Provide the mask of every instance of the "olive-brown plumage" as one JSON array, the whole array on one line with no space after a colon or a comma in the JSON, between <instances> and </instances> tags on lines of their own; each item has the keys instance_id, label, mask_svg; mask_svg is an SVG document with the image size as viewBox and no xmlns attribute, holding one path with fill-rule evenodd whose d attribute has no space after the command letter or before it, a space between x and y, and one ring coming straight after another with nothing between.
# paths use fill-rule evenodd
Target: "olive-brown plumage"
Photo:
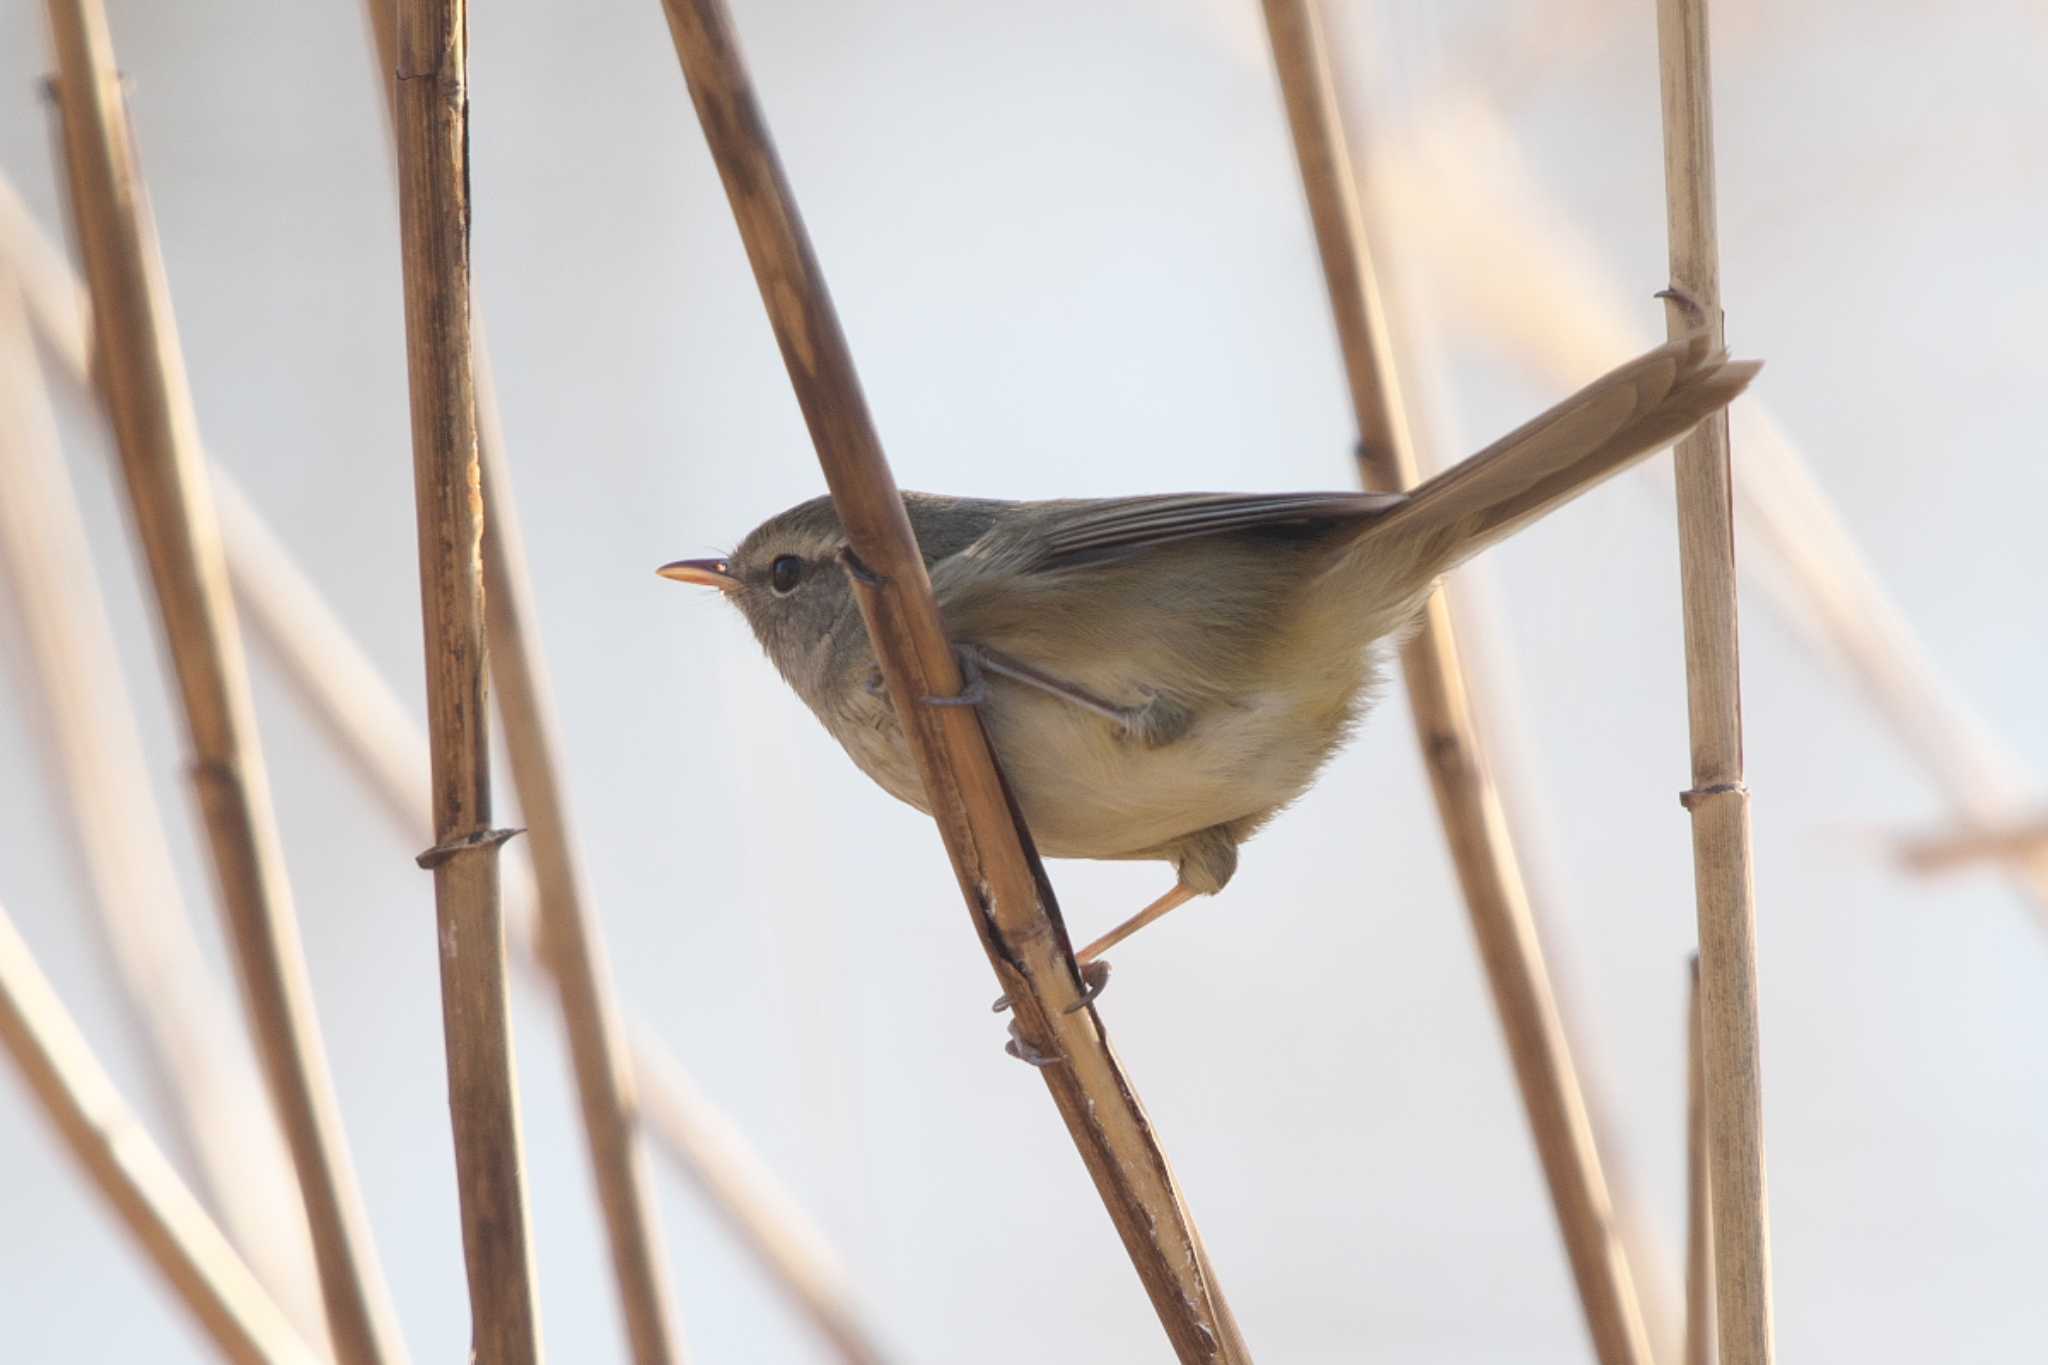
<instances>
[{"instance_id":1,"label":"olive-brown plumage","mask_svg":"<svg viewBox=\"0 0 2048 1365\"><path fill-rule=\"evenodd\" d=\"M903 495L943 616L997 753L1041 851L1057 857L1166 859L1177 866L1177 888L1109 941L1190 897L1219 891L1235 871L1238 845L1307 788L1371 701L1389 648L1412 623L1439 575L1634 461L1672 442L1745 388L1758 366L1729 360L1702 335L1671 342L1615 370L1508 436L1410 493L1196 494L1031 502ZM838 557L846 542L829 500L819 497L767 520L727 560L678 561L664 575L721 587L742 611L776 668L863 770L893 795L925 810L922 789Z\"/></svg>"}]
</instances>

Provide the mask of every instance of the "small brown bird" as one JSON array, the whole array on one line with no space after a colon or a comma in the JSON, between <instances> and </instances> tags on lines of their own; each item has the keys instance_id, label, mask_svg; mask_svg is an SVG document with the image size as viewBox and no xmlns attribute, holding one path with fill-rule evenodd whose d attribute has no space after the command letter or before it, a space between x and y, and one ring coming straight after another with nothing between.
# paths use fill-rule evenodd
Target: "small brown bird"
<instances>
[{"instance_id":1,"label":"small brown bird","mask_svg":"<svg viewBox=\"0 0 2048 1365\"><path fill-rule=\"evenodd\" d=\"M905 492L905 504L969 689L1040 850L1055 857L1170 860L1178 871L1174 889L1079 954L1084 965L1143 925L1231 880L1241 844L1306 789L1370 704L1390 653L1443 573L1638 459L1673 442L1745 389L1759 365L1730 361L1702 334L1669 343L1613 371L1508 436L1410 492L1204 493L1016 503ZM664 577L720 588L740 609L775 666L862 770L898 799L929 810L839 557L846 542L829 498L816 498L763 522L729 559L675 561L658 570Z\"/></svg>"}]
</instances>

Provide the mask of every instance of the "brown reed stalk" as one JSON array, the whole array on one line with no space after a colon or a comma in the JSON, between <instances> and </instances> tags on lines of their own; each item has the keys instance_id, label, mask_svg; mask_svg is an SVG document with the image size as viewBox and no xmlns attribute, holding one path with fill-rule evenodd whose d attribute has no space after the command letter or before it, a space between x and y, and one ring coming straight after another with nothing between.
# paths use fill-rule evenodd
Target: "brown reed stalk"
<instances>
[{"instance_id":1,"label":"brown reed stalk","mask_svg":"<svg viewBox=\"0 0 2048 1365\"><path fill-rule=\"evenodd\" d=\"M1996 824L1986 824L1910 838L1900 846L1900 856L1907 867L1921 873L1944 871L1975 863L1993 861L2022 865L2048 857L2048 817L2038 816Z\"/></svg>"},{"instance_id":2,"label":"brown reed stalk","mask_svg":"<svg viewBox=\"0 0 2048 1365\"><path fill-rule=\"evenodd\" d=\"M1685 1045L1687 1050L1685 1315L1683 1365L1714 1365L1711 1197L1707 1159L1706 1110L1704 1090L1699 964L1697 953L1689 959Z\"/></svg>"},{"instance_id":3,"label":"brown reed stalk","mask_svg":"<svg viewBox=\"0 0 2048 1365\"><path fill-rule=\"evenodd\" d=\"M665 0L664 6L686 82L722 180L850 547L849 570L874 647L973 921L1014 1013L1019 1051L1047 1061L1040 1070L1181 1361L1237 1362L1249 1358L1163 1153L1086 997L1054 898L973 708L925 706L920 698L956 695L963 686L908 519L864 401L851 355L742 60L728 12L720 0Z\"/></svg>"},{"instance_id":4,"label":"brown reed stalk","mask_svg":"<svg viewBox=\"0 0 2048 1365\"><path fill-rule=\"evenodd\" d=\"M1943 795L1959 826L1994 826L2023 809L2036 782L1944 676L1874 572L1810 470L1810 461L1761 400L1754 395L1730 414L1735 431L1734 474L1741 521L1755 548L1743 564L1799 638L1861 690L1904 750ZM1426 123L1421 149L1381 146L1375 186L1415 260L1428 267L1450 309L1496 345L1566 384L1580 384L1642 341L1598 255L1519 165L1513 138L1490 102L1464 91L1444 100ZM2007 859L2004 867L2048 927L2048 850Z\"/></svg>"},{"instance_id":5,"label":"brown reed stalk","mask_svg":"<svg viewBox=\"0 0 2048 1365\"><path fill-rule=\"evenodd\" d=\"M9 261L0 258L0 488L0 568L21 620L43 703L41 734L67 801L99 924L112 959L123 1001L149 1050L152 1077L200 1171L202 1188L233 1241L309 1340L325 1341L326 1326L295 1179L252 1052L240 1032L188 917L97 579L95 562L59 448L55 415L43 380L26 309Z\"/></svg>"},{"instance_id":6,"label":"brown reed stalk","mask_svg":"<svg viewBox=\"0 0 2048 1365\"><path fill-rule=\"evenodd\" d=\"M1602 1365L1645 1365L1651 1354L1639 1304L1509 830L1474 731L1461 662L1443 591L1432 596L1420 630L1402 647L1402 666L1423 757L1511 1056L1592 1341ZM1358 429L1360 474L1369 488L1397 490L1417 483L1418 473L1319 21L1311 0L1264 0L1267 25L1326 279Z\"/></svg>"},{"instance_id":7,"label":"brown reed stalk","mask_svg":"<svg viewBox=\"0 0 2048 1365\"><path fill-rule=\"evenodd\" d=\"M1736 576L1732 527L1733 489L1726 417L1717 412L1677 446L1676 475L1692 780L1681 800L1691 814L1700 946L1702 1032L1719 1346L1725 1365L1769 1365L1773 1355L1767 1198L1763 1145L1755 917L1748 792L1743 775ZM1658 23L1671 272L1666 322L1673 338L1709 325L1718 344L1724 340L1716 224L1710 76L1705 0L1658 0Z\"/></svg>"},{"instance_id":8,"label":"brown reed stalk","mask_svg":"<svg viewBox=\"0 0 2048 1365\"><path fill-rule=\"evenodd\" d=\"M58 89L72 208L90 282L106 401L118 440L135 526L144 544L193 745L195 779L253 1035L298 1174L336 1351L347 1365L400 1361L404 1357L343 1140L295 920L250 699L249 686L162 266L122 102L106 19L99 0L49 0L60 77Z\"/></svg>"},{"instance_id":9,"label":"brown reed stalk","mask_svg":"<svg viewBox=\"0 0 2048 1365\"><path fill-rule=\"evenodd\" d=\"M323 1358L301 1340L119 1095L7 915L0 906L0 1038L77 1161L223 1355L241 1365L314 1365Z\"/></svg>"},{"instance_id":10,"label":"brown reed stalk","mask_svg":"<svg viewBox=\"0 0 2048 1365\"><path fill-rule=\"evenodd\" d=\"M669 1365L684 1358L665 1278L657 1224L633 1117L632 1079L613 1004L611 978L570 829L546 671L481 323L473 322L477 423L485 509L484 560L485 606L498 687L497 702L539 888L537 907L545 949L541 957L555 984L629 1345L636 1365ZM393 10L387 0L367 0L364 9L372 34L378 82L394 130L397 47Z\"/></svg>"},{"instance_id":11,"label":"brown reed stalk","mask_svg":"<svg viewBox=\"0 0 2048 1365\"><path fill-rule=\"evenodd\" d=\"M223 466L211 468L231 584L260 644L268 646L306 710L378 798L404 840L431 836L425 739L392 689ZM880 1365L886 1358L863 1324L825 1240L746 1144L733 1123L702 1095L645 1022L627 1025L634 1092L650 1134L676 1170L697 1186L774 1283L850 1365ZM36 327L79 384L88 384L89 343L82 286L28 218L11 186L0 177L0 258L21 268ZM537 926L537 886L523 863L503 865L506 932L535 981L552 980Z\"/></svg>"},{"instance_id":12,"label":"brown reed stalk","mask_svg":"<svg viewBox=\"0 0 2048 1365\"><path fill-rule=\"evenodd\" d=\"M434 876L449 1094L471 1311L473 1358L497 1365L535 1365L541 1351L521 1144L498 876L498 846L513 833L492 827L487 700L488 655L482 562L484 531L470 334L468 107L465 0L398 0L396 130L408 365L428 701L434 846L418 859Z\"/></svg>"}]
</instances>

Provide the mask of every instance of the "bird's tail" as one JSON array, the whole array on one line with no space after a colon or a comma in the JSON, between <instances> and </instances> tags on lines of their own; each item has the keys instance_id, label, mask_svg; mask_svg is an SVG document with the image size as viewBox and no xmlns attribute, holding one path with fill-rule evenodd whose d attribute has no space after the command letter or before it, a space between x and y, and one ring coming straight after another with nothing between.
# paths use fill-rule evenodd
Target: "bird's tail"
<instances>
[{"instance_id":1,"label":"bird's tail","mask_svg":"<svg viewBox=\"0 0 2048 1365\"><path fill-rule=\"evenodd\" d=\"M1424 584L1640 459L1672 443L1741 393L1760 368L1760 361L1732 361L1702 332L1669 342L1621 366L1470 458L1419 485L1402 502L1372 518L1361 531L1355 546L1369 557L1411 564Z\"/></svg>"}]
</instances>

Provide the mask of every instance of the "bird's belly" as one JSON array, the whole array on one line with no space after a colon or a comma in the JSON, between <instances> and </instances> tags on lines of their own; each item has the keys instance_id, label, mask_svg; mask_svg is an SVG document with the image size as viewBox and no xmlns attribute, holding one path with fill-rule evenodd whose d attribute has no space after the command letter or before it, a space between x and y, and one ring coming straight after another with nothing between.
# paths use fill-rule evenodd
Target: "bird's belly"
<instances>
[{"instance_id":1,"label":"bird's belly","mask_svg":"<svg viewBox=\"0 0 2048 1365\"><path fill-rule=\"evenodd\" d=\"M1337 669L1334 675L1199 707L1186 731L1169 742L1150 745L1111 721L1042 691L997 679L982 710L994 747L1041 852L1049 856L1104 859L1170 855L1174 842L1215 826L1239 825L1244 831L1302 794L1348 730L1373 671L1362 658L1357 669ZM856 763L890 794L929 813L920 777L887 698L867 696L859 706L831 717L827 724Z\"/></svg>"},{"instance_id":2,"label":"bird's belly","mask_svg":"<svg viewBox=\"0 0 2048 1365\"><path fill-rule=\"evenodd\" d=\"M1201 711L1187 732L1170 743L1149 746L1100 719L1056 699L1027 696L998 711L994 728L997 750L1042 853L1060 857L1115 858L1147 855L1197 831L1265 815L1295 798L1307 787L1341 731L1341 721L1326 727L1302 725L1302 697L1276 692Z\"/></svg>"}]
</instances>

